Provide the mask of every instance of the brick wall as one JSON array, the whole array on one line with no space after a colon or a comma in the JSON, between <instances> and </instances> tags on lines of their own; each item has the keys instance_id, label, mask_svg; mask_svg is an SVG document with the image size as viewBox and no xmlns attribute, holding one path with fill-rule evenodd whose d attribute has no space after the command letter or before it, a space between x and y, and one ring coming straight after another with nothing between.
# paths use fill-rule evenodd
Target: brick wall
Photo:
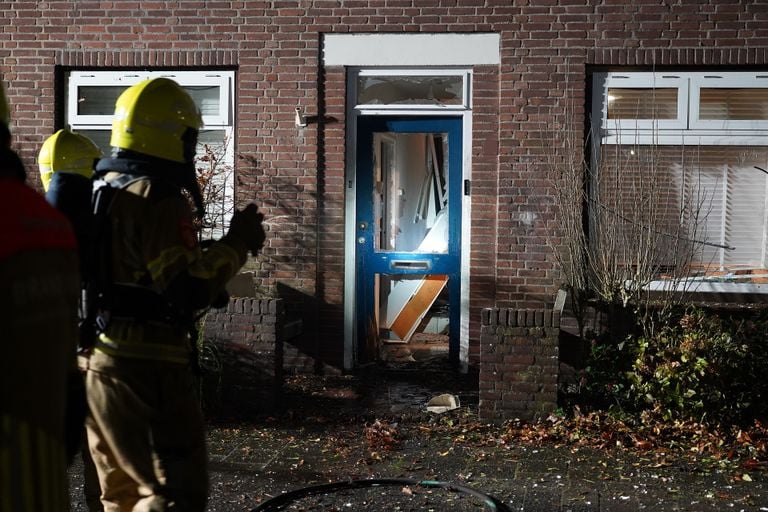
<instances>
[{"instance_id":1,"label":"brick wall","mask_svg":"<svg viewBox=\"0 0 768 512\"><path fill-rule=\"evenodd\" d=\"M201 354L208 362L209 369L204 375L204 402L213 412L223 414L237 414L267 411L279 404L283 372L283 332L285 325L284 305L280 299L264 300L248 298L232 299L225 308L211 310L206 317L202 334L207 348Z\"/></svg>"},{"instance_id":2,"label":"brick wall","mask_svg":"<svg viewBox=\"0 0 768 512\"><path fill-rule=\"evenodd\" d=\"M597 1L551 0L480 0L432 1L372 0L186 1L20 0L0 2L0 69L10 97L16 147L32 171L42 140L62 124L63 72L69 69L176 68L218 67L237 70L236 103L237 201L259 203L269 219L269 239L263 255L247 264L266 291L285 300L285 309L318 327L297 342L297 352L335 366L340 364L342 350L345 111L345 69L321 69L322 34L336 32L493 32L501 34L501 65L476 67L473 86L473 193L470 290L470 362L477 362L480 332L479 310L488 307L540 308L551 304L559 281L550 246L557 243L557 222L553 215L551 186L536 164L551 153L552 143L546 129L564 110L567 90L575 107L563 126L583 131L587 76L592 68L696 66L768 66L768 10L762 0L735 2L688 0L661 3L657 0ZM295 128L292 116L297 105L317 120L304 129ZM35 171L30 173L32 182L40 187Z\"/></svg>"},{"instance_id":3,"label":"brick wall","mask_svg":"<svg viewBox=\"0 0 768 512\"><path fill-rule=\"evenodd\" d=\"M537 309L524 310L508 309L484 309L482 315L479 385L479 414L483 419L498 420L518 418L523 419L535 419L553 411L557 406L557 391L559 358L558 354L560 314L551 310Z\"/></svg>"},{"instance_id":4,"label":"brick wall","mask_svg":"<svg viewBox=\"0 0 768 512\"><path fill-rule=\"evenodd\" d=\"M477 66L474 70L473 108L472 187L472 211L471 226L472 240L470 252L469 319L470 317L469 336L471 340L478 340L480 336L479 320L482 309L496 306L498 281L496 276L497 251L499 236L497 223L499 203L498 161L500 149L499 118L508 114L500 112L500 73L497 66ZM474 366L479 358L479 344L471 342L469 346L469 361Z\"/></svg>"}]
</instances>

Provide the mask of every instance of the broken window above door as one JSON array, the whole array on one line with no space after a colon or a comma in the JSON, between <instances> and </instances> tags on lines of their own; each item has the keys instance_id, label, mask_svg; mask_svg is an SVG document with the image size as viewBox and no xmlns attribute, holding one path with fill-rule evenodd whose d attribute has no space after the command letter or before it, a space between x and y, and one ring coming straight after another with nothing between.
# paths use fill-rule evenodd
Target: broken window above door
<instances>
[{"instance_id":1,"label":"broken window above door","mask_svg":"<svg viewBox=\"0 0 768 512\"><path fill-rule=\"evenodd\" d=\"M449 69L381 69L363 69L355 71L353 80L355 105L359 108L396 108L441 107L451 109L468 109L469 101L468 87L469 81L469 72L465 70Z\"/></svg>"}]
</instances>

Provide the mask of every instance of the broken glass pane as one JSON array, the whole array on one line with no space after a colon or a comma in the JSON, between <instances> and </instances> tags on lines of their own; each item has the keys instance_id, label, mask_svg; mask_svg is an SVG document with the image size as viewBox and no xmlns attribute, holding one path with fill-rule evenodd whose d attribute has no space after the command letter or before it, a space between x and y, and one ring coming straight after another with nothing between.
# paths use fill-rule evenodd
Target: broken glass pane
<instances>
[{"instance_id":1,"label":"broken glass pane","mask_svg":"<svg viewBox=\"0 0 768 512\"><path fill-rule=\"evenodd\" d=\"M457 75L453 76L359 76L357 87L357 105L393 105L414 104L461 105L463 101L463 76Z\"/></svg>"}]
</instances>

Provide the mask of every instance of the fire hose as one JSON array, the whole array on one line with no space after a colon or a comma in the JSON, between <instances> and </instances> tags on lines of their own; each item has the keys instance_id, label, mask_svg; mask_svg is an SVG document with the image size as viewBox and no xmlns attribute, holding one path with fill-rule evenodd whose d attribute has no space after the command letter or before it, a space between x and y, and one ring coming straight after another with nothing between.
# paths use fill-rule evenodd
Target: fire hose
<instances>
[{"instance_id":1,"label":"fire hose","mask_svg":"<svg viewBox=\"0 0 768 512\"><path fill-rule=\"evenodd\" d=\"M385 486L418 486L428 488L438 488L471 496L483 503L485 510L492 512L512 512L509 508L496 498L490 495L471 488L453 483L430 480L421 480L401 478L380 478L376 479L364 479L340 481L309 486L289 491L264 502L250 512L270 512L283 510L285 506L298 500L309 496L334 493L338 491L380 487Z\"/></svg>"}]
</instances>

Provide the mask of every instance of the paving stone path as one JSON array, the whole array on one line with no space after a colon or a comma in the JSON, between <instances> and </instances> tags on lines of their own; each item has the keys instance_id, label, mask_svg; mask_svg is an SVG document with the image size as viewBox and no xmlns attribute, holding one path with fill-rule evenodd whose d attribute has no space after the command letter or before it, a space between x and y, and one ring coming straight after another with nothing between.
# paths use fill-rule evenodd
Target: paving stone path
<instances>
[{"instance_id":1,"label":"paving stone path","mask_svg":"<svg viewBox=\"0 0 768 512\"><path fill-rule=\"evenodd\" d=\"M461 409L445 414L471 414L477 399L471 385L457 380L449 374L425 379L423 368L412 371L394 370L353 379L339 378L286 395L282 412L245 421L211 423L209 434L211 485L210 511L248 511L277 494L309 485L358 478L405 478L451 482L493 495L514 511L533 512L737 511L768 512L768 475L759 472L749 475L750 481L734 479L732 470L706 470L689 459L671 459L663 466L624 451L610 452L562 446L484 445L461 442L428 429L435 416L423 410L427 400L436 393L451 392L460 397ZM402 510L484 510L479 506L460 505L455 495L436 496L440 491L394 487L363 495L339 494L293 506L285 510L364 510L368 512ZM367 438L376 418L398 438L391 450L381 444L378 452ZM80 467L76 464L71 471L73 511L85 511L81 494Z\"/></svg>"}]
</instances>

